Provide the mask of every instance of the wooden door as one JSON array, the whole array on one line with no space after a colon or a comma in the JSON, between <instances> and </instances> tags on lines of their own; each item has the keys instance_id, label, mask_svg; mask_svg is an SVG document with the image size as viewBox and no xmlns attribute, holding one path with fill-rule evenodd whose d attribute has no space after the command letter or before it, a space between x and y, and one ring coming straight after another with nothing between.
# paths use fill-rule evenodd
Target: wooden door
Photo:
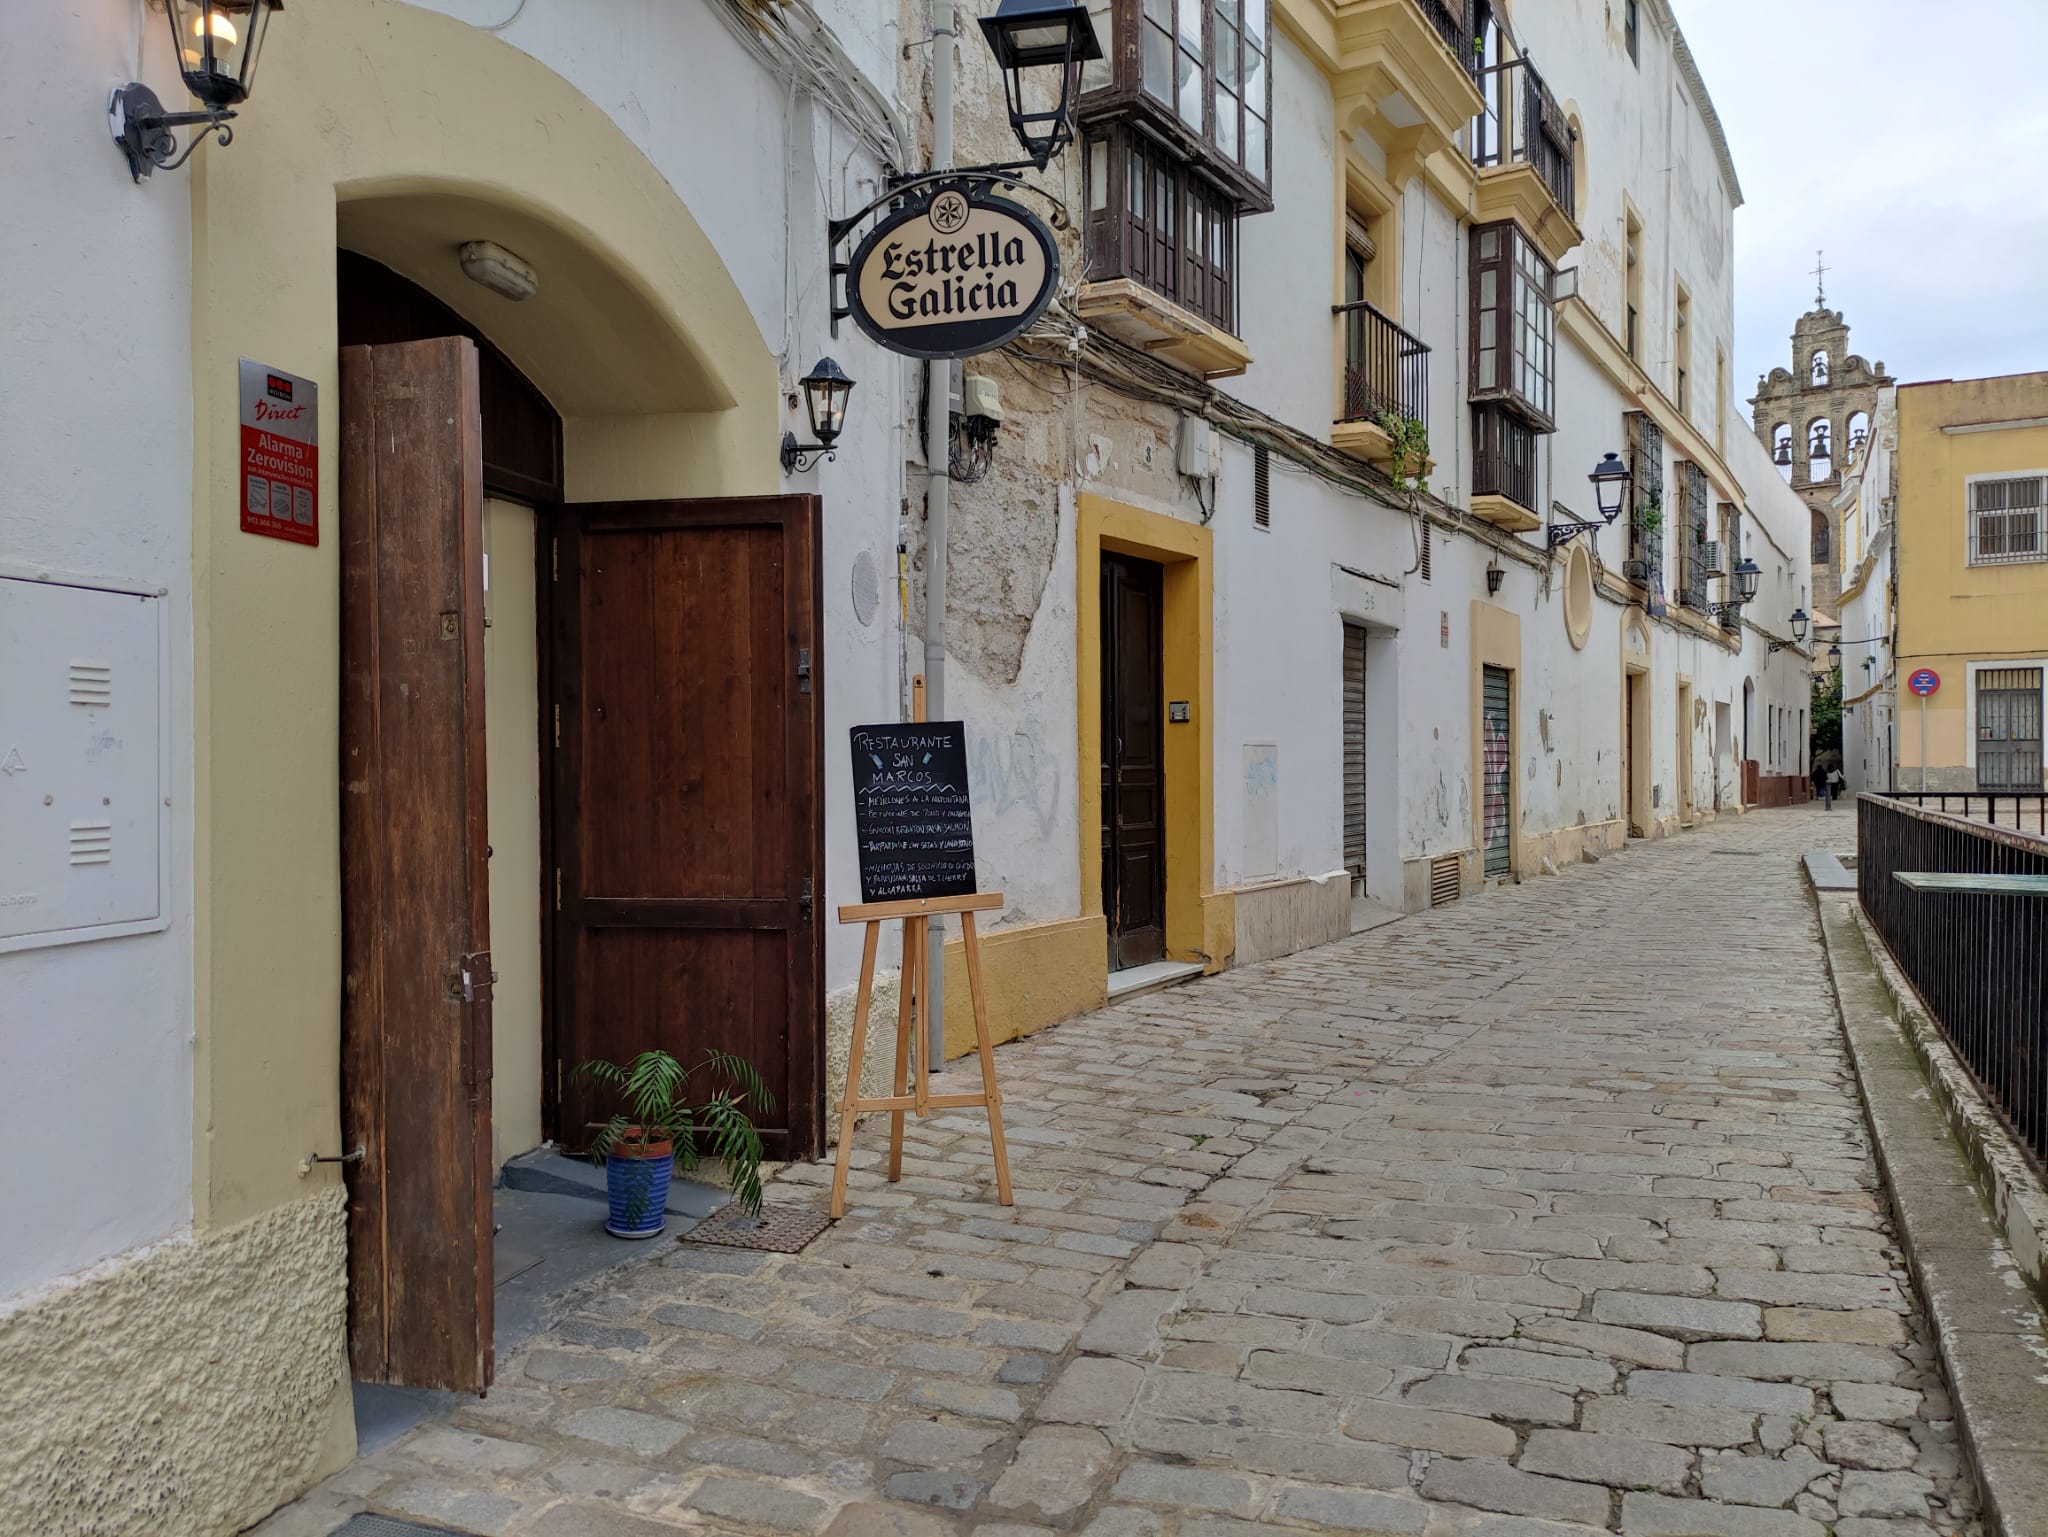
<instances>
[{"instance_id":1,"label":"wooden door","mask_svg":"<svg viewBox=\"0 0 2048 1537\"><path fill-rule=\"evenodd\" d=\"M482 604L482 489L477 350L466 338L342 348L341 568L341 773L343 1146L366 1154L348 1168L350 1366L358 1379L480 1393L492 1380L491 1029Z\"/></svg>"},{"instance_id":2,"label":"wooden door","mask_svg":"<svg viewBox=\"0 0 2048 1537\"><path fill-rule=\"evenodd\" d=\"M1165 885L1161 570L1155 563L1105 553L1101 560L1103 893L1112 971L1162 960L1165 954L1164 895Z\"/></svg>"},{"instance_id":3,"label":"wooden door","mask_svg":"<svg viewBox=\"0 0 2048 1537\"><path fill-rule=\"evenodd\" d=\"M692 1066L713 1046L748 1059L776 1094L776 1109L755 1116L772 1158L811 1158L822 1144L822 930L815 918L822 879L822 689L817 498L787 497L571 505L557 518L550 568L555 724L552 806L556 891L553 936L559 1141L580 1148L615 1107L573 1075L591 1057L620 1062L656 1046Z\"/></svg>"},{"instance_id":4,"label":"wooden door","mask_svg":"<svg viewBox=\"0 0 2048 1537\"><path fill-rule=\"evenodd\" d=\"M1367 633L1363 627L1346 622L1343 626L1342 677L1342 731L1341 762L1343 793L1343 849L1345 864L1357 890L1362 893L1366 872L1367 831L1366 696Z\"/></svg>"}]
</instances>

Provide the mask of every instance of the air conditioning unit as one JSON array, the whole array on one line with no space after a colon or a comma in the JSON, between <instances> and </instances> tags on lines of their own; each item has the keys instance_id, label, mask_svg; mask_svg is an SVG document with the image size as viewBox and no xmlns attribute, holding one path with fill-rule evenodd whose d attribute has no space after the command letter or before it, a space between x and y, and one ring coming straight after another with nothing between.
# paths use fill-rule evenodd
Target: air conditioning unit
<instances>
[{"instance_id":1,"label":"air conditioning unit","mask_svg":"<svg viewBox=\"0 0 2048 1537\"><path fill-rule=\"evenodd\" d=\"M1723 543L1716 541L1705 542L1702 548L1701 564L1702 574L1709 577L1723 576L1727 574L1723 556Z\"/></svg>"},{"instance_id":2,"label":"air conditioning unit","mask_svg":"<svg viewBox=\"0 0 2048 1537\"><path fill-rule=\"evenodd\" d=\"M1185 413L1182 418L1178 455L1178 473L1192 478L1213 480L1220 474L1222 457L1220 440L1214 427L1206 418Z\"/></svg>"}]
</instances>

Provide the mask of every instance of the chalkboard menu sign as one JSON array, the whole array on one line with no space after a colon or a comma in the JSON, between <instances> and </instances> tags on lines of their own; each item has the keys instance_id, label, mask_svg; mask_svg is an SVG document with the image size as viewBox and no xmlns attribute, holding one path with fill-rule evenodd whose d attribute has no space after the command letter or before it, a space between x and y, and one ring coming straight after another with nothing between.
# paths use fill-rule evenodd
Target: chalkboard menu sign
<instances>
[{"instance_id":1,"label":"chalkboard menu sign","mask_svg":"<svg viewBox=\"0 0 2048 1537\"><path fill-rule=\"evenodd\" d=\"M960 721L855 726L851 731L854 809L863 902L881 902L974 894L976 886L964 729Z\"/></svg>"}]
</instances>

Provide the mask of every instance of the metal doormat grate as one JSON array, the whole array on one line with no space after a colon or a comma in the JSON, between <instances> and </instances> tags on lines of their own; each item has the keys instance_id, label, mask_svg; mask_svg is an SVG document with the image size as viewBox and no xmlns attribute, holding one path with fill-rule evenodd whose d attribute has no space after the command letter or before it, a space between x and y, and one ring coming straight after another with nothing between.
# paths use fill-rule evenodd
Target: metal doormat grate
<instances>
[{"instance_id":1,"label":"metal doormat grate","mask_svg":"<svg viewBox=\"0 0 2048 1537\"><path fill-rule=\"evenodd\" d=\"M831 1218L825 1210L812 1207L765 1205L758 1214L748 1212L736 1203L726 1206L681 1236L680 1241L789 1254L799 1253L830 1225Z\"/></svg>"},{"instance_id":2,"label":"metal doormat grate","mask_svg":"<svg viewBox=\"0 0 2048 1537\"><path fill-rule=\"evenodd\" d=\"M471 1537L471 1535L451 1528L425 1525L376 1514L364 1513L355 1516L332 1533L329 1537Z\"/></svg>"}]
</instances>

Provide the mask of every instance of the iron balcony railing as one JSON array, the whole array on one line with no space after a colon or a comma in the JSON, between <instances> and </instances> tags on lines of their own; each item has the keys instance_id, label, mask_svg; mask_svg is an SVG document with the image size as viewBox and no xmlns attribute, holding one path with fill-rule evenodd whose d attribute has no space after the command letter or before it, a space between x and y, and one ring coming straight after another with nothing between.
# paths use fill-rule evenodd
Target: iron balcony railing
<instances>
[{"instance_id":1,"label":"iron balcony railing","mask_svg":"<svg viewBox=\"0 0 2048 1537\"><path fill-rule=\"evenodd\" d=\"M2048 1157L2048 964L2048 896L2021 892L1917 891L1893 878L1900 872L2048 876L2048 839L1910 803L1912 796L1867 794L1858 799L1858 894L1863 909L1948 1041L1973 1074L1981 1090L2037 1162Z\"/></svg>"},{"instance_id":2,"label":"iron balcony railing","mask_svg":"<svg viewBox=\"0 0 2048 1537\"><path fill-rule=\"evenodd\" d=\"M1471 14L1471 0L1415 0L1417 7L1431 24L1447 47L1469 73L1477 79L1480 61L1474 43L1474 31Z\"/></svg>"},{"instance_id":3,"label":"iron balcony railing","mask_svg":"<svg viewBox=\"0 0 2048 1537\"><path fill-rule=\"evenodd\" d=\"M1525 57L1480 70L1477 79L1487 102L1473 129L1473 161L1480 167L1527 163L1536 169L1558 207L1569 217L1575 217L1573 146L1574 135L1558 103Z\"/></svg>"},{"instance_id":4,"label":"iron balcony railing","mask_svg":"<svg viewBox=\"0 0 2048 1537\"><path fill-rule=\"evenodd\" d=\"M1378 421L1382 414L1426 424L1429 348L1367 302L1357 301L1333 307L1343 327L1345 363L1341 421Z\"/></svg>"}]
</instances>

